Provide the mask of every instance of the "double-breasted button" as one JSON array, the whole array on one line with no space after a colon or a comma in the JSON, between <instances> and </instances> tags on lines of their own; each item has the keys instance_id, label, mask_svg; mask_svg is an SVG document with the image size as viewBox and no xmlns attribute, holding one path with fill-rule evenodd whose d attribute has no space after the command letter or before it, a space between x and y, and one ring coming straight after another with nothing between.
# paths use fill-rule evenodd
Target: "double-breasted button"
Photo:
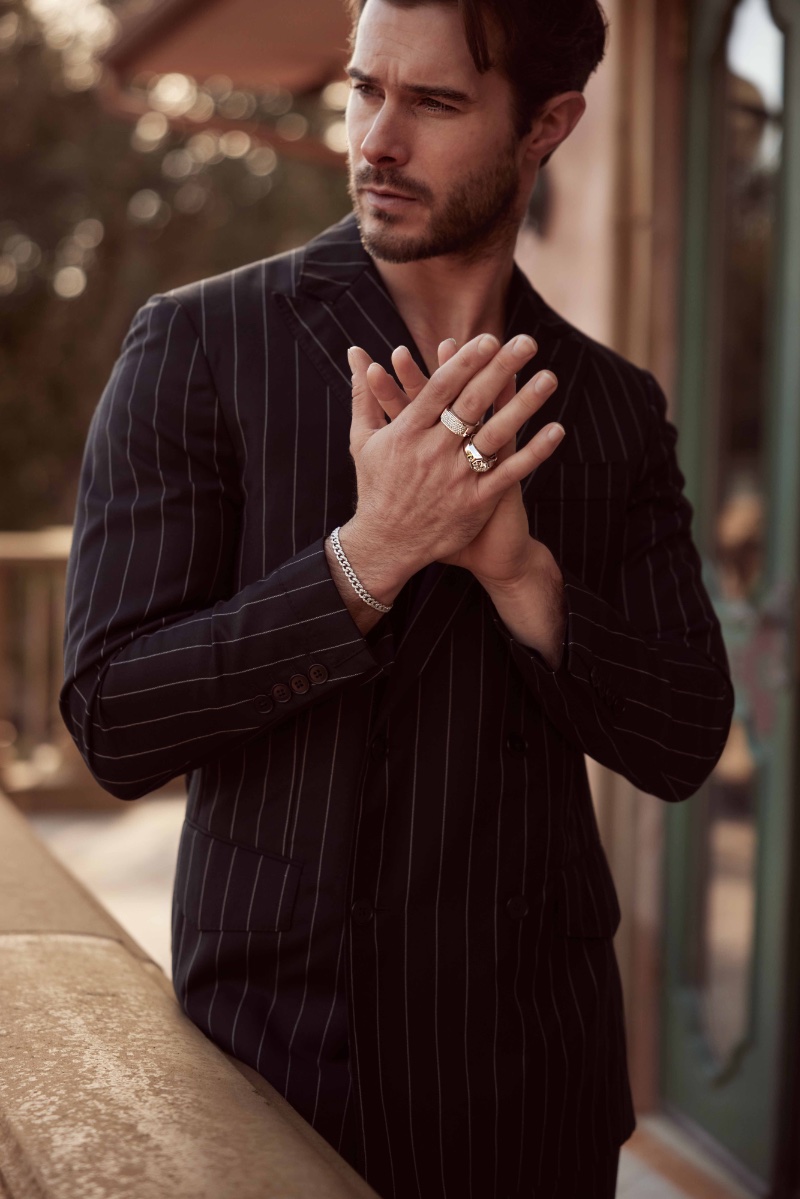
<instances>
[{"instance_id":1,"label":"double-breasted button","mask_svg":"<svg viewBox=\"0 0 800 1199\"><path fill-rule=\"evenodd\" d=\"M324 683L329 678L329 672L325 666L319 663L310 665L308 676L312 684L318 685Z\"/></svg>"},{"instance_id":2,"label":"double-breasted button","mask_svg":"<svg viewBox=\"0 0 800 1199\"><path fill-rule=\"evenodd\" d=\"M274 707L273 701L269 695L262 694L255 697L254 704L257 711L266 714L272 711Z\"/></svg>"},{"instance_id":3,"label":"double-breasted button","mask_svg":"<svg viewBox=\"0 0 800 1199\"><path fill-rule=\"evenodd\" d=\"M372 903L366 898L357 899L352 905L351 910L351 917L354 923L358 925L366 925L371 921L374 915L374 909Z\"/></svg>"},{"instance_id":4,"label":"double-breasted button","mask_svg":"<svg viewBox=\"0 0 800 1199\"><path fill-rule=\"evenodd\" d=\"M513 732L508 735L506 743L508 751L518 754L524 754L527 749L527 739L519 733Z\"/></svg>"},{"instance_id":5,"label":"double-breasted button","mask_svg":"<svg viewBox=\"0 0 800 1199\"><path fill-rule=\"evenodd\" d=\"M290 684L292 691L296 694L301 695L307 693L310 688L309 680L303 673L298 673L290 677Z\"/></svg>"},{"instance_id":6,"label":"double-breasted button","mask_svg":"<svg viewBox=\"0 0 800 1199\"><path fill-rule=\"evenodd\" d=\"M370 753L372 758L377 761L385 760L388 756L388 741L385 734L379 734L370 742Z\"/></svg>"},{"instance_id":7,"label":"double-breasted button","mask_svg":"<svg viewBox=\"0 0 800 1199\"><path fill-rule=\"evenodd\" d=\"M506 909L507 913L512 919L519 920L523 919L528 914L529 908L529 903L524 895L519 895L510 898L506 904Z\"/></svg>"},{"instance_id":8,"label":"double-breasted button","mask_svg":"<svg viewBox=\"0 0 800 1199\"><path fill-rule=\"evenodd\" d=\"M289 687L283 683L276 683L271 690L272 697L279 703L286 703L291 699L292 693Z\"/></svg>"}]
</instances>

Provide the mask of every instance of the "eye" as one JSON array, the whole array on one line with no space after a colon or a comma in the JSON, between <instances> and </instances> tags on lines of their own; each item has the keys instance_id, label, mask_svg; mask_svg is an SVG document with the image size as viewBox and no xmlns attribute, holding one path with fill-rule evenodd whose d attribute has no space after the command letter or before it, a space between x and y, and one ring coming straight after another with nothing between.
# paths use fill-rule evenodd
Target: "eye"
<instances>
[{"instance_id":1,"label":"eye","mask_svg":"<svg viewBox=\"0 0 800 1199\"><path fill-rule=\"evenodd\" d=\"M428 111L433 112L453 112L457 111L455 108L433 98L427 97L422 102Z\"/></svg>"}]
</instances>

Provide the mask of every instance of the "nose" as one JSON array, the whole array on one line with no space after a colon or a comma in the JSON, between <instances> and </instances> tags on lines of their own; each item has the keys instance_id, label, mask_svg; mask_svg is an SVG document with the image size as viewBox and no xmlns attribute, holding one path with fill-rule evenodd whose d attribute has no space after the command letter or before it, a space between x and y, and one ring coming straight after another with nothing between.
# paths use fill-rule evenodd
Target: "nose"
<instances>
[{"instance_id":1,"label":"nose","mask_svg":"<svg viewBox=\"0 0 800 1199\"><path fill-rule=\"evenodd\" d=\"M360 149L365 160L373 166L402 165L408 161L409 154L406 139L402 136L401 124L397 113L392 111L385 101L373 118L361 142Z\"/></svg>"}]
</instances>

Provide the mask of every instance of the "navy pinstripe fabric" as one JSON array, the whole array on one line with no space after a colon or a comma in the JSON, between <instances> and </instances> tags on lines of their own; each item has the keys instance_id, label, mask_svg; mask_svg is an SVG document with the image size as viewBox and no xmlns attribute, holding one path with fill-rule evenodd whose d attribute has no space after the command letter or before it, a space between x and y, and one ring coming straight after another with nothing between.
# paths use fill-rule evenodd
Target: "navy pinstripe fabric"
<instances>
[{"instance_id":1,"label":"navy pinstripe fabric","mask_svg":"<svg viewBox=\"0 0 800 1199\"><path fill-rule=\"evenodd\" d=\"M173 904L175 989L188 1015L214 1040L264 1074L389 1199L575 1197L577 1180L600 1176L634 1124L626 1069L622 1000L612 941L620 912L595 822L584 764L585 752L668 802L692 795L713 767L726 738L733 700L718 625L703 587L663 397L652 377L585 337L551 311L517 269L510 294L507 333L532 332L561 387L519 437L559 418L569 433L554 457L523 485L532 534L550 546L567 579L568 624L564 661L556 673L509 635L481 586L465 571L433 564L409 582L403 620L385 619L364 639L348 615L325 561L323 538L354 511L355 479L349 452L349 344L358 343L389 369L393 346L413 343L349 217L300 250L152 299L137 315L89 431L69 571L64 718L93 773L114 795L132 799L185 772L189 795Z\"/></svg>"}]
</instances>

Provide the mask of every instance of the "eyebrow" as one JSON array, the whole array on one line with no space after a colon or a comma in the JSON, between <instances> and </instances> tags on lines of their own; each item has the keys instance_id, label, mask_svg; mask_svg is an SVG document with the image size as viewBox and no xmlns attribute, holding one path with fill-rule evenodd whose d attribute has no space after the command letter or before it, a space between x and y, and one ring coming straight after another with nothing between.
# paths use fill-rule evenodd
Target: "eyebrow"
<instances>
[{"instance_id":1,"label":"eyebrow","mask_svg":"<svg viewBox=\"0 0 800 1199\"><path fill-rule=\"evenodd\" d=\"M401 90L415 95L436 97L443 99L448 99L455 102L470 104L475 103L475 99L466 93L443 85L432 85L402 84ZM367 74L352 66L347 66L346 72L349 77L370 85L379 85L377 77Z\"/></svg>"}]
</instances>

